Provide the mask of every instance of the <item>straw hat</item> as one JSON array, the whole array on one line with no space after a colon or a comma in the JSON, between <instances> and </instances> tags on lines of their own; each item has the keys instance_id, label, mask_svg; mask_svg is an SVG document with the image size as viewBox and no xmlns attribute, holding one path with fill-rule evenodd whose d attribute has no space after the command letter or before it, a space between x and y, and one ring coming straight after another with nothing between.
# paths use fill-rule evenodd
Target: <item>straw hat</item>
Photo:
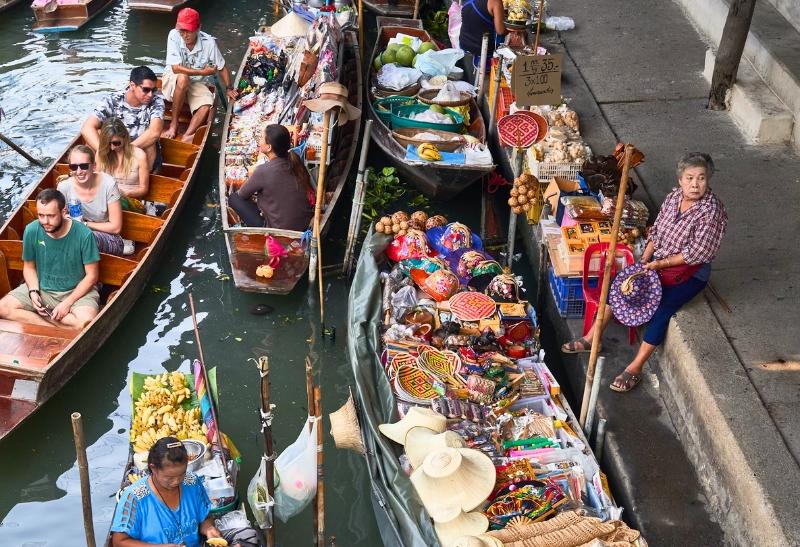
<instances>
[{"instance_id":1,"label":"straw hat","mask_svg":"<svg viewBox=\"0 0 800 547\"><path fill-rule=\"evenodd\" d=\"M342 126L350 120L358 119L361 114L361 110L353 106L349 102L349 94L347 88L343 85L337 82L327 82L320 85L318 98L304 101L304 105L312 112L325 112L332 109L337 109L338 113L338 125Z\"/></svg>"},{"instance_id":2,"label":"straw hat","mask_svg":"<svg viewBox=\"0 0 800 547\"><path fill-rule=\"evenodd\" d=\"M379 429L385 436L399 444L404 444L408 431L412 428L420 426L432 430L436 433L442 433L446 428L446 418L440 414L427 407L419 407L415 406L410 408L407 414L398 422L391 424L379 424Z\"/></svg>"},{"instance_id":3,"label":"straw hat","mask_svg":"<svg viewBox=\"0 0 800 547\"><path fill-rule=\"evenodd\" d=\"M422 465L425 456L432 451L441 448L466 448L466 443L460 435L452 431L446 431L437 434L436 432L426 427L414 427L408 431L405 440L405 451L413 468L416 469Z\"/></svg>"},{"instance_id":4,"label":"straw hat","mask_svg":"<svg viewBox=\"0 0 800 547\"><path fill-rule=\"evenodd\" d=\"M638 263L629 266L622 270L613 281L609 291L609 304L616 319L625 326L636 327L648 322L654 315L660 303L662 295L662 287L657 272L650 270L645 270L642 264Z\"/></svg>"},{"instance_id":5,"label":"straw hat","mask_svg":"<svg viewBox=\"0 0 800 547\"><path fill-rule=\"evenodd\" d=\"M348 399L342 407L329 415L331 425L330 429L330 433L333 437L337 448L349 449L364 455L365 449L362 439L362 435L354 400L351 392Z\"/></svg>"},{"instance_id":6,"label":"straw hat","mask_svg":"<svg viewBox=\"0 0 800 547\"><path fill-rule=\"evenodd\" d=\"M477 536L463 535L456 538L446 547L503 547L503 542L492 536L482 534Z\"/></svg>"},{"instance_id":7,"label":"straw hat","mask_svg":"<svg viewBox=\"0 0 800 547\"><path fill-rule=\"evenodd\" d=\"M425 457L422 466L412 473L411 480L423 504L430 515L439 515L450 506L456 504L464 511L471 511L484 502L494 489L496 477L496 470L490 458L478 450L466 448L448 448L435 449Z\"/></svg>"},{"instance_id":8,"label":"straw hat","mask_svg":"<svg viewBox=\"0 0 800 547\"><path fill-rule=\"evenodd\" d=\"M440 522L435 519L434 526L440 541L444 547L448 547L454 540L463 535L472 536L484 533L488 530L489 524L488 518L482 513L478 512L472 512L466 513L460 509L457 505L452 505L437 516L441 518L447 517L446 521Z\"/></svg>"},{"instance_id":9,"label":"straw hat","mask_svg":"<svg viewBox=\"0 0 800 547\"><path fill-rule=\"evenodd\" d=\"M284 38L302 36L306 36L310 24L295 12L292 11L271 26L270 33L277 38Z\"/></svg>"}]
</instances>

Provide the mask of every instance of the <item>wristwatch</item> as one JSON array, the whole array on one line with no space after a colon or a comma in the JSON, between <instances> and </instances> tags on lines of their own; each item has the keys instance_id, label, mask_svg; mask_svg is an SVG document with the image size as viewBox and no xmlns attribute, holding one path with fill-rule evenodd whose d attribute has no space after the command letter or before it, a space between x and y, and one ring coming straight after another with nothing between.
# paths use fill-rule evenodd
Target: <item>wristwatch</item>
<instances>
[{"instance_id":1,"label":"wristwatch","mask_svg":"<svg viewBox=\"0 0 800 547\"><path fill-rule=\"evenodd\" d=\"M28 292L29 296L31 292L32 293L36 293L40 295L41 295L40 290L38 289L30 289Z\"/></svg>"}]
</instances>

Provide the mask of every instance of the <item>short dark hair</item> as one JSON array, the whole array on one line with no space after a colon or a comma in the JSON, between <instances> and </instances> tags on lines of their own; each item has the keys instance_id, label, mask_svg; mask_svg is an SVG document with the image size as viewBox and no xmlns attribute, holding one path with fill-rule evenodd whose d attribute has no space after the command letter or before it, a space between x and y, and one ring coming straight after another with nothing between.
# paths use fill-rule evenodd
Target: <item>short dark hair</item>
<instances>
[{"instance_id":1,"label":"short dark hair","mask_svg":"<svg viewBox=\"0 0 800 547\"><path fill-rule=\"evenodd\" d=\"M715 171L715 166L713 160L709 154L700 152L691 152L684 155L678 162L676 170L678 178L680 179L684 171L689 168L698 167L703 167L706 172L706 178L710 180Z\"/></svg>"},{"instance_id":2,"label":"short dark hair","mask_svg":"<svg viewBox=\"0 0 800 547\"><path fill-rule=\"evenodd\" d=\"M59 210L63 210L66 205L66 200L64 195L58 190L54 188L47 188L42 190L38 193L36 197L36 201L41 203L45 205L49 203L54 200L58 203Z\"/></svg>"},{"instance_id":3,"label":"short dark hair","mask_svg":"<svg viewBox=\"0 0 800 547\"><path fill-rule=\"evenodd\" d=\"M176 464L188 463L188 453L183 443L175 437L168 436L160 439L150 448L147 461L148 467L152 466L156 469L161 469L166 461Z\"/></svg>"},{"instance_id":4,"label":"short dark hair","mask_svg":"<svg viewBox=\"0 0 800 547\"><path fill-rule=\"evenodd\" d=\"M133 68L130 74L130 81L140 86L144 80L150 80L155 82L157 79L155 74L149 67L145 66L140 66Z\"/></svg>"}]
</instances>

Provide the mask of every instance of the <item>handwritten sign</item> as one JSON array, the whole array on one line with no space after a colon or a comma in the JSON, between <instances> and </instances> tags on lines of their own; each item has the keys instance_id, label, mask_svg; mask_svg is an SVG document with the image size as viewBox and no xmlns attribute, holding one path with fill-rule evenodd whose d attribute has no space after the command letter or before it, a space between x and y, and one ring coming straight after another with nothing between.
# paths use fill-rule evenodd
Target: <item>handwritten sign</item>
<instances>
[{"instance_id":1,"label":"handwritten sign","mask_svg":"<svg viewBox=\"0 0 800 547\"><path fill-rule=\"evenodd\" d=\"M561 100L561 55L556 53L551 55L521 55L516 58L513 65L512 80L512 90L517 106L522 107L537 105L558 104Z\"/></svg>"}]
</instances>

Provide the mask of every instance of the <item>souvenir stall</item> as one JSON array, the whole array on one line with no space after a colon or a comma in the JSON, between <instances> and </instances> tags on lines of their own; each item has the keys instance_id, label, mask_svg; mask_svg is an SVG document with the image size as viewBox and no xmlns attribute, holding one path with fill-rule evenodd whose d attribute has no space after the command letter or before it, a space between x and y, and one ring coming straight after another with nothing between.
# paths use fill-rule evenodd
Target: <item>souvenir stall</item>
<instances>
[{"instance_id":1,"label":"souvenir stall","mask_svg":"<svg viewBox=\"0 0 800 547\"><path fill-rule=\"evenodd\" d=\"M547 363L540 345L537 318L526 298L522 279L499 265L468 226L419 211L409 215L401 211L380 220L366 240L351 292L349 348L362 414L379 526L385 521L392 522L402 544L424 543L445 546L547 545L578 546L598 539L620 545L645 545L639 534L620 521L621 509L615 504L602 473Z\"/></svg>"}]
</instances>

